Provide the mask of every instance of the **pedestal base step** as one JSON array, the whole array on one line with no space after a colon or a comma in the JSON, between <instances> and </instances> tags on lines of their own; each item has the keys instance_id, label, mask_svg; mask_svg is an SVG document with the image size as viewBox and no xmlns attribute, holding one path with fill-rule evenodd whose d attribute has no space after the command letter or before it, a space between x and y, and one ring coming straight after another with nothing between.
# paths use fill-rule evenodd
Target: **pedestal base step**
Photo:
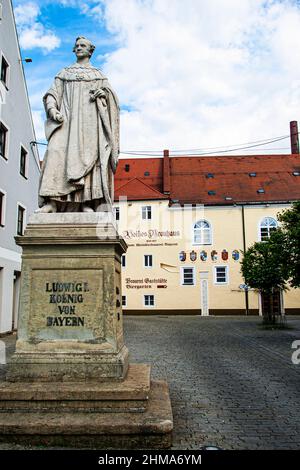
<instances>
[{"instance_id":1,"label":"pedestal base step","mask_svg":"<svg viewBox=\"0 0 300 470\"><path fill-rule=\"evenodd\" d=\"M151 385L147 409L142 413L131 413L89 412L79 411L59 413L51 412L47 413L33 412L0 412L0 442L14 442L35 445L54 446L80 448L115 449L163 449L171 447L171 435L173 427L173 419L167 383L163 381L152 381Z\"/></svg>"},{"instance_id":2,"label":"pedestal base step","mask_svg":"<svg viewBox=\"0 0 300 470\"><path fill-rule=\"evenodd\" d=\"M126 378L122 381L93 382L67 382L63 383L59 382L38 382L30 383L5 381L0 383L0 412L36 412L70 412L74 411L97 412L105 411L112 412L142 412L146 409L150 391L150 372L151 366L146 364L130 364Z\"/></svg>"}]
</instances>

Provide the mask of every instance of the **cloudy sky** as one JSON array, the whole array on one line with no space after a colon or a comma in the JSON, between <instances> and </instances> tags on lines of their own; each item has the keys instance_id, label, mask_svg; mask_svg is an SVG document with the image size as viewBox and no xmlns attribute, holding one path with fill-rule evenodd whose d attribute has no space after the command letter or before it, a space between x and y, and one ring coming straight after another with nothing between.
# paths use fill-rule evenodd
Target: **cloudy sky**
<instances>
[{"instance_id":1,"label":"cloudy sky","mask_svg":"<svg viewBox=\"0 0 300 470\"><path fill-rule=\"evenodd\" d=\"M91 62L104 72L119 96L121 107L121 151L153 151L166 149L197 152L218 153L216 148L286 136L289 132L289 120L300 120L300 0L60 0L13 0L22 54L33 59L31 64L24 64L38 140L44 141L42 97L58 71L75 60L72 51L74 40L78 35L86 35L97 46ZM238 153L265 153L274 148L273 152L285 153L289 152L289 139L284 139L267 146L260 145L252 150L246 149Z\"/></svg>"}]
</instances>

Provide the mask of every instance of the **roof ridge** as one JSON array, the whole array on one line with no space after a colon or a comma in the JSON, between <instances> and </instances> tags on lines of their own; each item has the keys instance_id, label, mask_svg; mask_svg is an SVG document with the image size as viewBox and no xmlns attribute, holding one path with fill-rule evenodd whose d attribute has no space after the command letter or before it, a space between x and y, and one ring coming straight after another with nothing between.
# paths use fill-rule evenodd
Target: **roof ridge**
<instances>
[{"instance_id":1,"label":"roof ridge","mask_svg":"<svg viewBox=\"0 0 300 470\"><path fill-rule=\"evenodd\" d=\"M144 182L138 177L134 178L137 180L145 186L150 189L156 193L160 195L164 195L163 196L165 195L161 192L157 190L151 186Z\"/></svg>"},{"instance_id":2,"label":"roof ridge","mask_svg":"<svg viewBox=\"0 0 300 470\"><path fill-rule=\"evenodd\" d=\"M120 185L122 186L115 187L115 191L120 189L128 184L133 181L137 179L136 177L133 178L123 184Z\"/></svg>"},{"instance_id":3,"label":"roof ridge","mask_svg":"<svg viewBox=\"0 0 300 470\"><path fill-rule=\"evenodd\" d=\"M136 180L144 186L146 187L155 193L161 195L159 196L163 196L165 195L151 186L143 182L140 178L136 177L131 179L122 185L118 187L115 188L115 191L118 191L127 185L131 183L131 182Z\"/></svg>"}]
</instances>

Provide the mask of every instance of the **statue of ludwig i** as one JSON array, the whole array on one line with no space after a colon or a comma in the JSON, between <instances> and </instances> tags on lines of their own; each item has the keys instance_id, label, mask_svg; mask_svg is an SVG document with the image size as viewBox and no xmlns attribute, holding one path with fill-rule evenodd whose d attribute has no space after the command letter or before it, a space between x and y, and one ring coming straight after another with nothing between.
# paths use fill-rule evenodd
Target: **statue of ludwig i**
<instances>
[{"instance_id":1,"label":"statue of ludwig i","mask_svg":"<svg viewBox=\"0 0 300 470\"><path fill-rule=\"evenodd\" d=\"M45 95L43 100L47 116L45 131L48 144L42 167L39 192L39 207L38 212L70 212L111 211L113 200L113 176L117 166L119 150L119 109L118 100L108 81L99 70L90 64L90 58L95 48L91 42L83 37L77 37L73 51L77 58L77 62L58 73L53 84Z\"/></svg>"}]
</instances>

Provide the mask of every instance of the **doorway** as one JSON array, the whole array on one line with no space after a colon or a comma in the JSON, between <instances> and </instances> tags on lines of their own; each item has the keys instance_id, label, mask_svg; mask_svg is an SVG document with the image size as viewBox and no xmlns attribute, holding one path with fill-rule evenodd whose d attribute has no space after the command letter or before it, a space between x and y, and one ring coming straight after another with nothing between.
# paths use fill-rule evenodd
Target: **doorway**
<instances>
[{"instance_id":1,"label":"doorway","mask_svg":"<svg viewBox=\"0 0 300 470\"><path fill-rule=\"evenodd\" d=\"M200 293L201 301L200 299L201 304L201 308L200 312L201 316L209 316L209 307L208 286L208 271L204 271L206 272L200 272Z\"/></svg>"},{"instance_id":2,"label":"doorway","mask_svg":"<svg viewBox=\"0 0 300 470\"><path fill-rule=\"evenodd\" d=\"M273 292L272 300L268 294L262 293L260 295L260 315L262 315L266 312L273 310L273 315L277 315L276 316L284 314L283 299L282 291L281 290L277 290ZM271 307L271 303L272 301L272 305Z\"/></svg>"}]
</instances>

